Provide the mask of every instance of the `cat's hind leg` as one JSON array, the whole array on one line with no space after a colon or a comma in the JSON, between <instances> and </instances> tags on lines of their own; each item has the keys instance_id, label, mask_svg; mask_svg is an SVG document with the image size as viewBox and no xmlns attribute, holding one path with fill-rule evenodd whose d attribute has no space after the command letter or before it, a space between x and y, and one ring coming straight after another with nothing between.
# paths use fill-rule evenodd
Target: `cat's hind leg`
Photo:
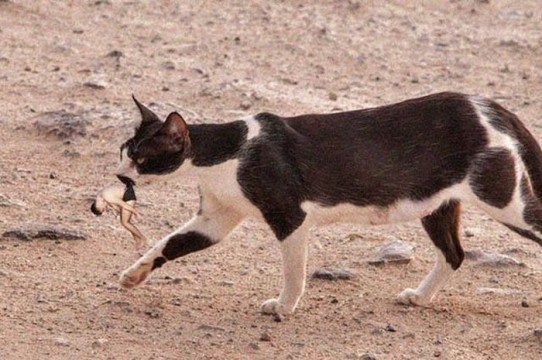
<instances>
[{"instance_id":1,"label":"cat's hind leg","mask_svg":"<svg viewBox=\"0 0 542 360\"><path fill-rule=\"evenodd\" d=\"M397 302L404 304L410 304L422 306L429 304L435 295L446 283L453 274L460 266L464 258L464 253L460 243L458 232L459 225L460 207L459 201L451 200L440 206L436 211L422 219L422 224L437 249L437 254L436 261L432 269L419 285L416 289L407 288L397 296Z\"/></svg>"},{"instance_id":2,"label":"cat's hind leg","mask_svg":"<svg viewBox=\"0 0 542 360\"><path fill-rule=\"evenodd\" d=\"M283 287L278 298L269 299L262 304L261 311L265 314L289 314L294 311L304 291L306 278L306 270L308 246L307 241L307 226L303 224L280 242L283 266Z\"/></svg>"}]
</instances>

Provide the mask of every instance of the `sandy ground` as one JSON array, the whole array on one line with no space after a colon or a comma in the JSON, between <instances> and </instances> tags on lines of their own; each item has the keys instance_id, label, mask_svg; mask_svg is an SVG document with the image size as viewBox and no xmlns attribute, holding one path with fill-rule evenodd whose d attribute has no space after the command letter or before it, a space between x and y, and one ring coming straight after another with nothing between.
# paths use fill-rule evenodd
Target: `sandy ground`
<instances>
[{"instance_id":1,"label":"sandy ground","mask_svg":"<svg viewBox=\"0 0 542 360\"><path fill-rule=\"evenodd\" d=\"M394 297L405 287L415 287L432 265L433 249L418 223L369 228L340 225L313 230L309 268L334 267L354 271L356 278L346 281L311 280L296 313L279 323L259 313L259 303L278 294L281 277L278 245L264 225L248 221L226 242L163 267L146 284L129 292L118 288L118 274L137 259L130 237L111 213L96 219L88 210L92 198L101 187L111 181L118 159L118 147L131 133L137 114L130 97L132 93L162 116L176 109L190 122L222 122L263 111L288 115L381 105L445 89L492 97L520 116L538 137L542 136L542 4L539 0L361 1L155 1L95 0L87 1L2 0L0 10L0 233L28 224L58 226L85 232L89 239L68 241L0 239L0 359L359 359L542 359L542 342L533 333L542 326L542 259L539 246L519 237L473 209L467 208L463 217L464 248L489 250L511 255L526 266L484 267L467 262L429 308L414 308L397 305ZM188 219L197 209L198 199L193 178L139 190L143 232L156 241ZM414 258L409 264L377 267L366 264L382 244L397 238L415 247ZM64 117L72 129L67 134L48 134L47 122ZM498 293L484 293L483 288L497 288Z\"/></svg>"}]
</instances>

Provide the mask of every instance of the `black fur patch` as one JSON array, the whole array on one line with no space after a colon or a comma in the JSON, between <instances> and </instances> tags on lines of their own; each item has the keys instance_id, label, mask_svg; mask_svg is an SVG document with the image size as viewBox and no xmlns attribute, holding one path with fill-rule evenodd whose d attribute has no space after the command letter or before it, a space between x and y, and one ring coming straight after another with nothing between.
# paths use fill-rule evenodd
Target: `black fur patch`
<instances>
[{"instance_id":1,"label":"black fur patch","mask_svg":"<svg viewBox=\"0 0 542 360\"><path fill-rule=\"evenodd\" d=\"M470 185L474 192L481 200L490 205L499 208L503 208L507 206L512 198L516 184L515 164L512 154L508 149L502 148L495 148L486 151L478 155L474 161L470 179Z\"/></svg>"},{"instance_id":2,"label":"black fur patch","mask_svg":"<svg viewBox=\"0 0 542 360\"><path fill-rule=\"evenodd\" d=\"M462 181L467 174L474 156L485 148L487 141L486 131L479 122L476 112L465 95L450 93L442 93L387 106L357 111L319 115L305 115L289 118L283 118L269 114L260 114L255 118L261 123L261 136L248 144L242 156L238 179L247 198L259 208L279 239L286 237L303 222L305 215L300 206L306 200L329 206L345 203L361 206L375 205L385 207L400 199L422 200L445 188Z\"/></svg>"},{"instance_id":3,"label":"black fur patch","mask_svg":"<svg viewBox=\"0 0 542 360\"><path fill-rule=\"evenodd\" d=\"M539 165L542 164L542 151L537 141L515 114L507 110L497 103L490 100L486 100L486 108L481 111L489 118L492 125L495 129L508 135L517 140L519 145L520 155L527 168L534 192L536 198L542 200L542 167Z\"/></svg>"},{"instance_id":4,"label":"black fur patch","mask_svg":"<svg viewBox=\"0 0 542 360\"><path fill-rule=\"evenodd\" d=\"M174 235L168 241L162 252L163 256L168 260L172 260L186 255L190 253L205 249L215 244L210 238L198 232L191 231L186 233Z\"/></svg>"},{"instance_id":5,"label":"black fur patch","mask_svg":"<svg viewBox=\"0 0 542 360\"><path fill-rule=\"evenodd\" d=\"M122 200L126 202L127 201L137 200L137 198L134 190L133 185L129 184L131 185L127 185L126 190L123 196L123 198Z\"/></svg>"},{"instance_id":6,"label":"black fur patch","mask_svg":"<svg viewBox=\"0 0 542 360\"><path fill-rule=\"evenodd\" d=\"M248 129L244 121L235 121L230 123L220 124L209 124L189 125L189 135L191 140L192 146L190 157L192 158L193 165L203 167L212 166L237 157L238 153L245 142Z\"/></svg>"},{"instance_id":7,"label":"black fur patch","mask_svg":"<svg viewBox=\"0 0 542 360\"><path fill-rule=\"evenodd\" d=\"M94 215L98 216L102 215L102 212L98 211L97 207L96 209L96 204L97 203L93 202L90 209L91 209L91 211Z\"/></svg>"},{"instance_id":8,"label":"black fur patch","mask_svg":"<svg viewBox=\"0 0 542 360\"><path fill-rule=\"evenodd\" d=\"M437 248L439 248L444 255L447 262L451 265L452 269L457 270L464 260L464 252L461 245L458 233L460 212L460 203L457 201L450 201L440 207L430 215L423 218L422 223L424 228Z\"/></svg>"},{"instance_id":9,"label":"black fur patch","mask_svg":"<svg viewBox=\"0 0 542 360\"><path fill-rule=\"evenodd\" d=\"M153 263L152 270L154 270L161 267L167 262L166 258L162 257L158 257L154 259Z\"/></svg>"}]
</instances>

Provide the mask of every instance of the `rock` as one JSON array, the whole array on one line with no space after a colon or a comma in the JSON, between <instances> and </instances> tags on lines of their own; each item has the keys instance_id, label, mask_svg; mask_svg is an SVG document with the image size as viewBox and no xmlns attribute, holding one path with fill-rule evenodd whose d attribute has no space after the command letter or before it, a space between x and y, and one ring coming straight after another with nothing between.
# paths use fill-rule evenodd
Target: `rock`
<instances>
[{"instance_id":1,"label":"rock","mask_svg":"<svg viewBox=\"0 0 542 360\"><path fill-rule=\"evenodd\" d=\"M85 137L88 135L87 128L88 122L76 114L68 112L64 110L56 111L43 113L40 117L34 124L37 130L44 135L53 135L62 140L73 139L80 137Z\"/></svg>"},{"instance_id":2,"label":"rock","mask_svg":"<svg viewBox=\"0 0 542 360\"><path fill-rule=\"evenodd\" d=\"M269 333L270 332L265 331L265 332L261 334L260 339L260 341L269 342L271 341L271 337Z\"/></svg>"},{"instance_id":3,"label":"rock","mask_svg":"<svg viewBox=\"0 0 542 360\"><path fill-rule=\"evenodd\" d=\"M364 360L376 360L376 358L373 354L369 353L366 353L362 355L359 358L359 359Z\"/></svg>"},{"instance_id":4,"label":"rock","mask_svg":"<svg viewBox=\"0 0 542 360\"><path fill-rule=\"evenodd\" d=\"M226 331L224 328L216 326L204 324L201 324L197 329L197 330L208 331L218 331L222 332Z\"/></svg>"},{"instance_id":5,"label":"rock","mask_svg":"<svg viewBox=\"0 0 542 360\"><path fill-rule=\"evenodd\" d=\"M66 347L70 345L70 341L63 337L58 337L54 339L54 341L55 345L60 346L66 346Z\"/></svg>"},{"instance_id":6,"label":"rock","mask_svg":"<svg viewBox=\"0 0 542 360\"><path fill-rule=\"evenodd\" d=\"M155 319L160 318L162 314L161 314L160 310L154 308L150 308L145 310L144 313L151 318Z\"/></svg>"},{"instance_id":7,"label":"rock","mask_svg":"<svg viewBox=\"0 0 542 360\"><path fill-rule=\"evenodd\" d=\"M169 70L175 70L176 67L174 62L168 60L168 61L163 62L161 65L164 69Z\"/></svg>"},{"instance_id":8,"label":"rock","mask_svg":"<svg viewBox=\"0 0 542 360\"><path fill-rule=\"evenodd\" d=\"M260 350L260 346L256 343L249 343L249 347L254 350Z\"/></svg>"},{"instance_id":9,"label":"rock","mask_svg":"<svg viewBox=\"0 0 542 360\"><path fill-rule=\"evenodd\" d=\"M107 81L105 80L103 76L98 75L94 75L87 78L83 85L90 88L100 90L107 88L109 85Z\"/></svg>"},{"instance_id":10,"label":"rock","mask_svg":"<svg viewBox=\"0 0 542 360\"><path fill-rule=\"evenodd\" d=\"M397 239L386 244L381 247L377 258L370 260L368 263L372 265L381 265L389 263L398 264L406 264L410 262L412 258L413 254L413 246Z\"/></svg>"},{"instance_id":11,"label":"rock","mask_svg":"<svg viewBox=\"0 0 542 360\"><path fill-rule=\"evenodd\" d=\"M395 332L397 331L393 325L389 324L387 324L385 328L386 331L391 332Z\"/></svg>"},{"instance_id":12,"label":"rock","mask_svg":"<svg viewBox=\"0 0 542 360\"><path fill-rule=\"evenodd\" d=\"M101 338L96 340L92 343L92 347L95 348L100 348L105 346L109 341L107 339Z\"/></svg>"},{"instance_id":13,"label":"rock","mask_svg":"<svg viewBox=\"0 0 542 360\"><path fill-rule=\"evenodd\" d=\"M89 237L86 233L48 225L30 225L8 230L1 235L6 238L15 238L21 240L29 241L35 239L64 240L85 240Z\"/></svg>"},{"instance_id":14,"label":"rock","mask_svg":"<svg viewBox=\"0 0 542 360\"><path fill-rule=\"evenodd\" d=\"M246 99L241 101L240 105L239 105L242 110L247 110L251 108L252 107L252 103L248 100L247 101Z\"/></svg>"},{"instance_id":15,"label":"rock","mask_svg":"<svg viewBox=\"0 0 542 360\"><path fill-rule=\"evenodd\" d=\"M535 329L534 332L534 334L537 338L542 339L542 328L538 328L540 329Z\"/></svg>"},{"instance_id":16,"label":"rock","mask_svg":"<svg viewBox=\"0 0 542 360\"><path fill-rule=\"evenodd\" d=\"M521 292L518 290L510 289L494 288L490 288L482 287L477 289L478 293L483 295L485 294L506 295L518 294Z\"/></svg>"},{"instance_id":17,"label":"rock","mask_svg":"<svg viewBox=\"0 0 542 360\"><path fill-rule=\"evenodd\" d=\"M314 271L311 275L311 279L318 279L334 281L337 280L349 280L353 278L355 274L347 270L339 269L331 269L321 268L323 269L318 269Z\"/></svg>"},{"instance_id":18,"label":"rock","mask_svg":"<svg viewBox=\"0 0 542 360\"><path fill-rule=\"evenodd\" d=\"M124 56L124 55L121 51L117 50L113 50L107 54L107 57L111 57L117 59L118 59Z\"/></svg>"},{"instance_id":19,"label":"rock","mask_svg":"<svg viewBox=\"0 0 542 360\"><path fill-rule=\"evenodd\" d=\"M527 308L530 306L527 300L522 300L521 305L522 307Z\"/></svg>"},{"instance_id":20,"label":"rock","mask_svg":"<svg viewBox=\"0 0 542 360\"><path fill-rule=\"evenodd\" d=\"M333 101L337 101L338 97L336 93L332 92L329 92L328 95L329 100Z\"/></svg>"},{"instance_id":21,"label":"rock","mask_svg":"<svg viewBox=\"0 0 542 360\"><path fill-rule=\"evenodd\" d=\"M520 266L524 268L525 264L507 255L500 254L491 252L485 252L481 250L473 250L471 251L466 251L465 254L466 259L473 261L480 266L493 266L497 267L516 266Z\"/></svg>"},{"instance_id":22,"label":"rock","mask_svg":"<svg viewBox=\"0 0 542 360\"><path fill-rule=\"evenodd\" d=\"M0 207L11 207L15 206L23 208L27 206L26 205L24 202L16 200L9 199L9 198L5 196L0 194Z\"/></svg>"}]
</instances>

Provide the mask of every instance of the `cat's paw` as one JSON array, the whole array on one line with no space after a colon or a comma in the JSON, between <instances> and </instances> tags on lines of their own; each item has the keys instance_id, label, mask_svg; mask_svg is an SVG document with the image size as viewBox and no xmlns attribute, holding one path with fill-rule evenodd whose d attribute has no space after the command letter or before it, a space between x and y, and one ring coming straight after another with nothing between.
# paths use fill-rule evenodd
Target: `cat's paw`
<instances>
[{"instance_id":1,"label":"cat's paw","mask_svg":"<svg viewBox=\"0 0 542 360\"><path fill-rule=\"evenodd\" d=\"M137 263L123 272L120 277L119 281L122 287L129 289L134 287L138 285L145 280L152 270L152 263L147 263L137 264Z\"/></svg>"},{"instance_id":2,"label":"cat's paw","mask_svg":"<svg viewBox=\"0 0 542 360\"><path fill-rule=\"evenodd\" d=\"M292 313L294 309L293 308L280 303L278 299L270 299L266 301L261 305L261 311L263 314L278 315L287 315Z\"/></svg>"},{"instance_id":3,"label":"cat's paw","mask_svg":"<svg viewBox=\"0 0 542 360\"><path fill-rule=\"evenodd\" d=\"M431 299L428 299L419 294L417 290L408 288L403 291L397 296L397 302L401 304L407 305L426 306L430 303Z\"/></svg>"}]
</instances>

